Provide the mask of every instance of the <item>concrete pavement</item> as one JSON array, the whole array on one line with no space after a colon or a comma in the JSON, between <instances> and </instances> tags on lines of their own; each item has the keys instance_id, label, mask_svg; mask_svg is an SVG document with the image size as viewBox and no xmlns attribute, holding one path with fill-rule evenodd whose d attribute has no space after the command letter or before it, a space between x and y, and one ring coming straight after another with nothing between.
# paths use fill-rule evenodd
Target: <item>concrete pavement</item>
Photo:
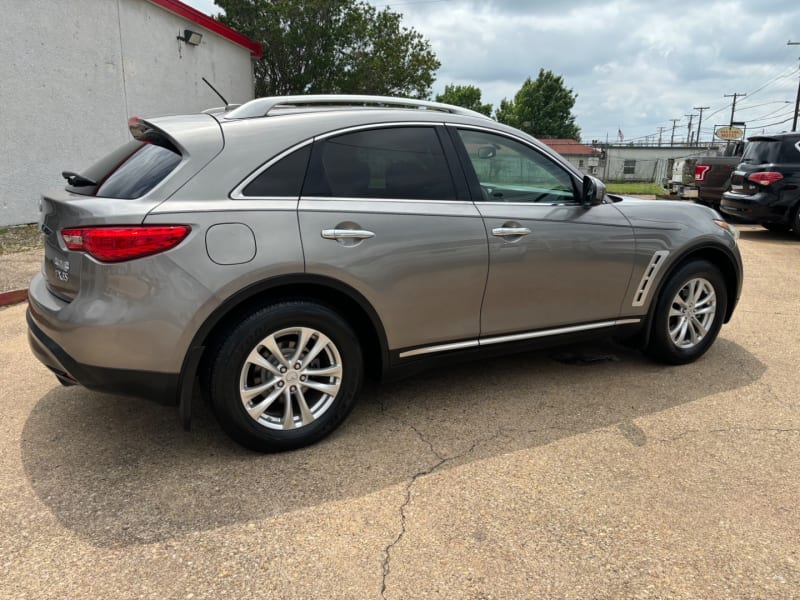
<instances>
[{"instance_id":1,"label":"concrete pavement","mask_svg":"<svg viewBox=\"0 0 800 600\"><path fill-rule=\"evenodd\" d=\"M800 395L796 377L800 346L796 315L800 294L800 241L754 227L742 226L746 279L741 305L712 350L696 364L671 368L655 365L636 353L608 344L529 354L443 369L400 382L368 388L352 416L333 436L313 448L267 457L244 451L225 437L206 408L197 402L194 431L182 432L174 409L60 386L32 357L26 347L23 305L0 309L0 411L0 597L5 598L637 598L791 598L800 596ZM614 358L595 362L564 360L566 353Z\"/></svg>"}]
</instances>

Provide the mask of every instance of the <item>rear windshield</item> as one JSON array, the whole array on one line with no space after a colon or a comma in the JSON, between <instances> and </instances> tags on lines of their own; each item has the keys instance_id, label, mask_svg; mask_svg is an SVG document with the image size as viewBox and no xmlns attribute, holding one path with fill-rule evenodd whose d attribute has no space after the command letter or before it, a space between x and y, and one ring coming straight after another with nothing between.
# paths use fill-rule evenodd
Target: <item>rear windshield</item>
<instances>
[{"instance_id":1,"label":"rear windshield","mask_svg":"<svg viewBox=\"0 0 800 600\"><path fill-rule=\"evenodd\" d=\"M129 141L81 173L82 178L65 187L70 192L86 195L124 199L132 199L141 197L152 189L166 177L181 162L181 155L175 146L161 136L154 136L149 139Z\"/></svg>"},{"instance_id":2,"label":"rear windshield","mask_svg":"<svg viewBox=\"0 0 800 600\"><path fill-rule=\"evenodd\" d=\"M779 157L781 146L781 142L777 140L760 140L758 141L749 141L746 145L742 160L743 163L756 164L762 164L775 163L779 161Z\"/></svg>"}]
</instances>

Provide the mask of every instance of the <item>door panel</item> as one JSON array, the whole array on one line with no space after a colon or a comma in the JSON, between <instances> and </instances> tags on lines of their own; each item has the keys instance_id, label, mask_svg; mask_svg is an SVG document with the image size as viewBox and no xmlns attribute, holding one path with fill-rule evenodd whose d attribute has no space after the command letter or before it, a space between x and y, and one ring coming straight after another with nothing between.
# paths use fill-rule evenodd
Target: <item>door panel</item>
<instances>
[{"instance_id":1,"label":"door panel","mask_svg":"<svg viewBox=\"0 0 800 600\"><path fill-rule=\"evenodd\" d=\"M631 273L634 238L627 221L613 205L603 204L588 209L574 205L553 206L497 204L480 204L479 209L484 218L489 236L490 270L481 319L481 336L487 336L618 318ZM521 236L499 236L492 233L494 229L522 228L531 232Z\"/></svg>"},{"instance_id":2,"label":"door panel","mask_svg":"<svg viewBox=\"0 0 800 600\"><path fill-rule=\"evenodd\" d=\"M481 337L617 319L632 271L635 240L629 222L612 203L585 208L579 202L577 177L554 157L520 139L481 129L457 129L456 140L472 190L481 195L475 202L484 219L489 241L490 266L481 318Z\"/></svg>"},{"instance_id":3,"label":"door panel","mask_svg":"<svg viewBox=\"0 0 800 600\"><path fill-rule=\"evenodd\" d=\"M487 276L488 256L485 230L480 216L471 202L434 202L303 198L300 203L300 223L307 272L327 276L346 283L361 293L376 310L384 325L390 349L395 349L446 341L478 338L481 301ZM337 239L327 231L333 229L345 234ZM345 237L357 231L358 237Z\"/></svg>"},{"instance_id":4,"label":"door panel","mask_svg":"<svg viewBox=\"0 0 800 600\"><path fill-rule=\"evenodd\" d=\"M488 268L488 249L483 221L473 203L460 196L451 169L459 169L449 138L441 135L442 128L427 126L387 126L335 134L315 141L299 207L299 218L307 272L331 277L356 289L370 302L383 322L390 349L478 338L480 323L480 309ZM447 160L445 147L452 158Z\"/></svg>"}]
</instances>

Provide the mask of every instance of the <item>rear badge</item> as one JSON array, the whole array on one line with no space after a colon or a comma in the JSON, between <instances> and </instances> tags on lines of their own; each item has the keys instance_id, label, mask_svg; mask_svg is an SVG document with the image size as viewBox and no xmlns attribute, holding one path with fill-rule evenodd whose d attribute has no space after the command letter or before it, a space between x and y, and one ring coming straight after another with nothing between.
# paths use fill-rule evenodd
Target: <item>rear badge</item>
<instances>
[{"instance_id":1,"label":"rear badge","mask_svg":"<svg viewBox=\"0 0 800 600\"><path fill-rule=\"evenodd\" d=\"M55 274L58 279L63 282L67 282L69 279L69 275L70 265L69 261L56 257L54 257L53 261L55 269Z\"/></svg>"}]
</instances>

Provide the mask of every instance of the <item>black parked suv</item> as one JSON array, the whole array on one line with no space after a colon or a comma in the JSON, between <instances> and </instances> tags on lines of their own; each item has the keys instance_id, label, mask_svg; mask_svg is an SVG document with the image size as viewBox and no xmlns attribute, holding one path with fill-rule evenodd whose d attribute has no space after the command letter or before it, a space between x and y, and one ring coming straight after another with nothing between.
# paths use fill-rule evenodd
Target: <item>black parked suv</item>
<instances>
[{"instance_id":1,"label":"black parked suv","mask_svg":"<svg viewBox=\"0 0 800 600\"><path fill-rule=\"evenodd\" d=\"M771 231L792 231L800 236L800 137L799 132L763 136L749 137L741 162L732 174L730 191L724 193L721 205L721 212L758 223Z\"/></svg>"}]
</instances>

